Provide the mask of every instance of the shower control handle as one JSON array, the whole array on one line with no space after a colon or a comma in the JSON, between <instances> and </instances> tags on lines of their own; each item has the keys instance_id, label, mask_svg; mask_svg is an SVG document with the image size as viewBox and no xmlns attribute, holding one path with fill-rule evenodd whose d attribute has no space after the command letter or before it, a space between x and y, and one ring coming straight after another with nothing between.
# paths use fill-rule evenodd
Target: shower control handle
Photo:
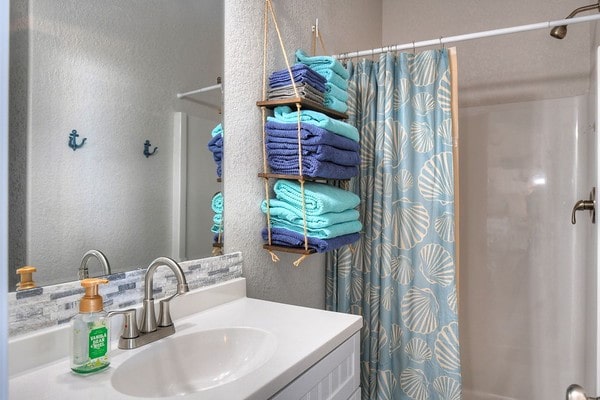
<instances>
[{"instance_id":1,"label":"shower control handle","mask_svg":"<svg viewBox=\"0 0 600 400\"><path fill-rule=\"evenodd\" d=\"M600 397L591 397L587 396L584 390L581 386L576 384L571 384L567 389L566 396L566 400L596 400L600 399Z\"/></svg>"},{"instance_id":2,"label":"shower control handle","mask_svg":"<svg viewBox=\"0 0 600 400\"><path fill-rule=\"evenodd\" d=\"M580 200L576 202L573 208L572 213L571 223L576 224L576 211L586 210L590 211L590 214L592 219L592 223L595 223L595 189L594 187L590 193L590 197L589 200Z\"/></svg>"}]
</instances>

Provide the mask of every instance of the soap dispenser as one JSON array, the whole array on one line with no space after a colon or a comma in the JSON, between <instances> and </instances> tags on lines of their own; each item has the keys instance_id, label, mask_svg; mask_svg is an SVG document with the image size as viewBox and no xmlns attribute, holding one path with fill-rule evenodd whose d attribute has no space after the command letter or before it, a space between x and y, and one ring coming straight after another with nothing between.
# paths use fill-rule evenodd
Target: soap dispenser
<instances>
[{"instance_id":1,"label":"soap dispenser","mask_svg":"<svg viewBox=\"0 0 600 400\"><path fill-rule=\"evenodd\" d=\"M71 320L71 370L79 374L88 374L102 370L109 366L110 362L109 354L110 348L110 338L107 314L103 309L103 302L102 298L98 293L98 285L108 283L108 279L96 278L90 278L81 280L81 284L85 289L85 293L80 302L79 308L80 312Z\"/></svg>"}]
</instances>

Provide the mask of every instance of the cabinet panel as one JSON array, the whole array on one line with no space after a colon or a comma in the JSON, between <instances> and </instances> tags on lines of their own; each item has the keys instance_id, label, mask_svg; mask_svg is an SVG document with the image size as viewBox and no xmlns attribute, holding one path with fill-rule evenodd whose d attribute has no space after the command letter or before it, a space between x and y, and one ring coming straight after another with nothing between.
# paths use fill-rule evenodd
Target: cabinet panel
<instances>
[{"instance_id":1,"label":"cabinet panel","mask_svg":"<svg viewBox=\"0 0 600 400\"><path fill-rule=\"evenodd\" d=\"M349 339L275 395L271 400L289 400L293 399L304 400L344 400L360 398L360 390L358 390L359 397L356 397L356 391L360 383L359 359L360 353L360 332L358 332Z\"/></svg>"}]
</instances>

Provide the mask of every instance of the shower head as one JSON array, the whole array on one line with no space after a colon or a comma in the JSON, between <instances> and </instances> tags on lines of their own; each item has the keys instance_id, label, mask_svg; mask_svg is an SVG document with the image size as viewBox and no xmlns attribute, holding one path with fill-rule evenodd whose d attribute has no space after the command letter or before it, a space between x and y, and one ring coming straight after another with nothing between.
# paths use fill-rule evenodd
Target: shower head
<instances>
[{"instance_id":1,"label":"shower head","mask_svg":"<svg viewBox=\"0 0 600 400\"><path fill-rule=\"evenodd\" d=\"M559 26L556 26L551 29L550 35L555 38L559 39L563 39L566 36L567 32L567 25L563 25Z\"/></svg>"},{"instance_id":2,"label":"shower head","mask_svg":"<svg viewBox=\"0 0 600 400\"><path fill-rule=\"evenodd\" d=\"M572 18L579 13L587 11L596 10L600 11L600 0L597 3L585 6L580 7L576 9L568 15L565 19L569 19ZM556 26L551 29L550 35L555 38L562 39L566 36L567 32L567 25L562 25L560 26Z\"/></svg>"}]
</instances>

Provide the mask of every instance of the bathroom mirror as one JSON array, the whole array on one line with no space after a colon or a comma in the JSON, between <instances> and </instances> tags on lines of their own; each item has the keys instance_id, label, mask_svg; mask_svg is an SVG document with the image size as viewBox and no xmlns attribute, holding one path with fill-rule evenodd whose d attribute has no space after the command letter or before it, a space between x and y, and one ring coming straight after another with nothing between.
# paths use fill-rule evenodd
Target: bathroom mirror
<instances>
[{"instance_id":1,"label":"bathroom mirror","mask_svg":"<svg viewBox=\"0 0 600 400\"><path fill-rule=\"evenodd\" d=\"M213 226L212 196L222 188L216 177L216 165L207 147L213 129L222 119L220 90L213 90L181 98L176 95L216 84L223 71L223 0L107 0L11 0L10 99L9 283L11 291L15 289L16 269L24 265L37 267L33 280L40 286L76 280L82 255L91 248L102 251L108 259L113 273L146 266L158 256L170 256L179 260L212 256ZM100 263L89 261L90 276L101 274ZM187 222L178 220L182 206L186 209Z\"/></svg>"}]
</instances>

